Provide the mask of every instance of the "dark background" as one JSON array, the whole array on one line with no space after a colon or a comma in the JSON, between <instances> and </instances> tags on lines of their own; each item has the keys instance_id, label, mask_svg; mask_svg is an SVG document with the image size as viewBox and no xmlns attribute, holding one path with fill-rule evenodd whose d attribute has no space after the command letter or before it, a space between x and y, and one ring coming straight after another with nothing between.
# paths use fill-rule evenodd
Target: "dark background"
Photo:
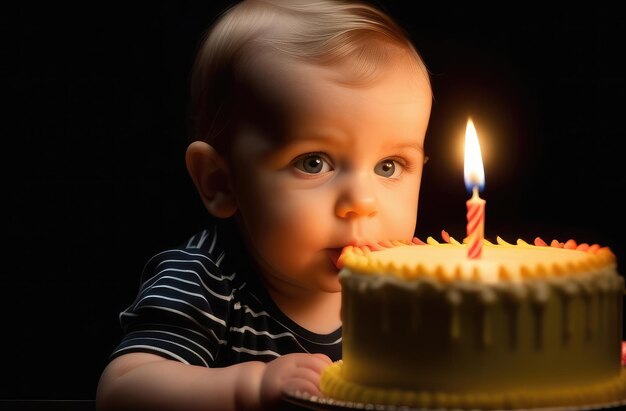
<instances>
[{"instance_id":1,"label":"dark background","mask_svg":"<svg viewBox=\"0 0 626 411\"><path fill-rule=\"evenodd\" d=\"M188 78L196 47L205 29L229 1L171 2L76 4L21 3L0 13L2 98L5 102L1 129L3 267L0 273L1 311L0 362L0 398L94 399L98 376L121 335L117 316L135 297L141 268L152 254L176 244L203 226L206 216L184 167ZM409 31L432 73L435 100L426 143L429 160L423 179L417 235L438 237L442 228L458 239L464 236L466 191L463 182L461 148L467 117L473 117L481 143L487 184L482 196L487 201L486 238L532 241L535 236L609 245L618 257L621 271L625 273L626 255L621 197L626 187L623 168L625 77L623 65L625 23L623 11L594 3L558 9L503 6L424 4L409 6L410 2L380 1Z\"/></svg>"}]
</instances>

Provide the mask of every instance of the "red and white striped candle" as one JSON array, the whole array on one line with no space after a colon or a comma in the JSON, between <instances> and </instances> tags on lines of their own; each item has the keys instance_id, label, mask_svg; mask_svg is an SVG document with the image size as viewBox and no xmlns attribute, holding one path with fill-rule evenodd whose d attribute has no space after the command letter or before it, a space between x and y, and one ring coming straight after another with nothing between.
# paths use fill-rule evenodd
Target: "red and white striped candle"
<instances>
[{"instance_id":1,"label":"red and white striped candle","mask_svg":"<svg viewBox=\"0 0 626 411\"><path fill-rule=\"evenodd\" d=\"M472 198L466 201L467 211L467 244L468 248L467 253L468 258L472 259L476 259L481 257L484 234L484 229L485 209L486 201L478 196L478 188L474 186Z\"/></svg>"},{"instance_id":2,"label":"red and white striped candle","mask_svg":"<svg viewBox=\"0 0 626 411\"><path fill-rule=\"evenodd\" d=\"M466 202L467 210L467 234L466 238L467 250L467 257L470 259L476 259L481 257L484 237L484 226L486 201L480 198L478 193L484 186L484 171L481 152L476 131L471 119L469 119L467 125L465 139L465 150L464 177L466 188L472 191L472 197Z\"/></svg>"}]
</instances>

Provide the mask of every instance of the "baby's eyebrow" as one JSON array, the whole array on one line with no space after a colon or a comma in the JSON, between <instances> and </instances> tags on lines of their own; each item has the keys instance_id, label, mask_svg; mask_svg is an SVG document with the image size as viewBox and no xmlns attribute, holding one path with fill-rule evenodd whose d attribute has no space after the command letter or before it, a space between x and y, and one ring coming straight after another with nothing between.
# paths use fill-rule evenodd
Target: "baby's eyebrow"
<instances>
[{"instance_id":1,"label":"baby's eyebrow","mask_svg":"<svg viewBox=\"0 0 626 411\"><path fill-rule=\"evenodd\" d=\"M296 143L307 142L312 141L317 142L336 143L342 141L343 134L335 130L315 130L313 131L307 131L298 133L294 133L286 137L286 143Z\"/></svg>"},{"instance_id":2,"label":"baby's eyebrow","mask_svg":"<svg viewBox=\"0 0 626 411\"><path fill-rule=\"evenodd\" d=\"M341 137L331 133L305 133L303 134L298 134L289 136L276 142L275 150L284 150L299 149L299 147L308 146L312 147L317 146L334 146L347 144Z\"/></svg>"},{"instance_id":3,"label":"baby's eyebrow","mask_svg":"<svg viewBox=\"0 0 626 411\"><path fill-rule=\"evenodd\" d=\"M429 158L430 157L425 154L424 146L416 143L407 143L405 144L400 144L393 147L394 149L398 150L411 149L419 152L423 154L424 155L424 159L423 164L425 164L428 162Z\"/></svg>"},{"instance_id":4,"label":"baby's eyebrow","mask_svg":"<svg viewBox=\"0 0 626 411\"><path fill-rule=\"evenodd\" d=\"M401 150L406 149L411 149L424 153L424 146L417 143L410 142L412 143L404 143L392 146L393 149Z\"/></svg>"}]
</instances>

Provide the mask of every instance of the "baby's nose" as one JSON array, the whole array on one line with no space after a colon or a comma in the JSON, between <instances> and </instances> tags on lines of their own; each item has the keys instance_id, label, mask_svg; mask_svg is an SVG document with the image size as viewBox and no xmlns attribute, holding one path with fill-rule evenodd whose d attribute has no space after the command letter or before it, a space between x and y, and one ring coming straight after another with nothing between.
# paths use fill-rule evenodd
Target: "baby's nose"
<instances>
[{"instance_id":1,"label":"baby's nose","mask_svg":"<svg viewBox=\"0 0 626 411\"><path fill-rule=\"evenodd\" d=\"M367 182L360 181L349 185L343 190L337 201L335 208L336 215L341 218L372 217L378 213L378 202L375 194Z\"/></svg>"}]
</instances>

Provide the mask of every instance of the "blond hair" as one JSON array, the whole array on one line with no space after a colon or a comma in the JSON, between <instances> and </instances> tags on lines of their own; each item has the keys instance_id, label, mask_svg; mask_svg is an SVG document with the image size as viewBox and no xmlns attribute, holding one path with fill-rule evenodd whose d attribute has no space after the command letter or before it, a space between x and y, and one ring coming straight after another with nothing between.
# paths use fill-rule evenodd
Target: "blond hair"
<instances>
[{"instance_id":1,"label":"blond hair","mask_svg":"<svg viewBox=\"0 0 626 411\"><path fill-rule=\"evenodd\" d=\"M394 55L401 53L410 57L409 61L428 78L426 67L406 32L387 14L371 5L360 1L328 0L245 0L226 10L206 34L198 51L192 72L191 85L191 139L206 141L220 151L228 147L228 142L217 138L228 126L235 109L232 99L234 83L245 64L257 51L271 49L297 60L320 65L331 65L350 60L350 83L357 84L374 80L381 67L388 65Z\"/></svg>"}]
</instances>

